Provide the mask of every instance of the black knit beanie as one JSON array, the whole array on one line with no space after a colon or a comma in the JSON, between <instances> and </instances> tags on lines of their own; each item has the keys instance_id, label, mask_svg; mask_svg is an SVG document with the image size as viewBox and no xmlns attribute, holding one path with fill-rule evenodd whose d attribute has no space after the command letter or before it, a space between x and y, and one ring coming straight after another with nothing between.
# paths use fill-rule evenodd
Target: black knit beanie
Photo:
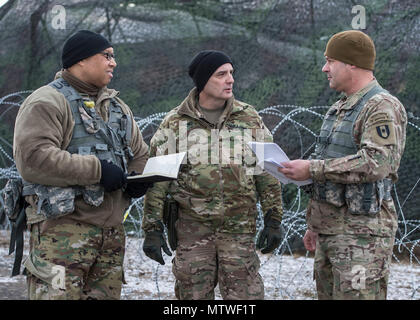
<instances>
[{"instance_id":1,"label":"black knit beanie","mask_svg":"<svg viewBox=\"0 0 420 320\"><path fill-rule=\"evenodd\" d=\"M198 53L192 60L189 66L189 70L188 71L189 75L193 80L196 86L199 94L203 90L208 80L217 69L222 65L228 63L233 64L229 56L224 53L219 51L210 50L206 50Z\"/></svg>"},{"instance_id":2,"label":"black knit beanie","mask_svg":"<svg viewBox=\"0 0 420 320\"><path fill-rule=\"evenodd\" d=\"M62 52L62 64L65 69L70 67L76 63L80 61L96 54L112 46L108 40L101 35L97 33L91 31L85 30L80 30L71 36L65 43Z\"/></svg>"}]
</instances>

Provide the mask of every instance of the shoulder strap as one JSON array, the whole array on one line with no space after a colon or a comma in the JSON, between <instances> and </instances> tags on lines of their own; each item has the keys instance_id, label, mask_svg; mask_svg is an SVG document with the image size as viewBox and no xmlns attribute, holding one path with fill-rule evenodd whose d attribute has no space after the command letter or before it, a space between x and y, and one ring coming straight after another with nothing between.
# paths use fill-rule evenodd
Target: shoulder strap
<instances>
[{"instance_id":1,"label":"shoulder strap","mask_svg":"<svg viewBox=\"0 0 420 320\"><path fill-rule=\"evenodd\" d=\"M10 240L9 251L9 255L13 253L16 249L15 257L12 272L12 277L20 274L20 267L23 255L24 243L24 231L26 227L26 215L25 210L26 206L23 206L15 222L12 222L12 226Z\"/></svg>"},{"instance_id":2,"label":"shoulder strap","mask_svg":"<svg viewBox=\"0 0 420 320\"><path fill-rule=\"evenodd\" d=\"M351 132L353 138L354 136L354 124L359 115L363 109L368 100L378 93L387 92L389 92L380 86L376 85L363 96L361 97L352 110L352 112L347 115L346 116L347 120L352 121L353 125L352 124L352 128ZM353 139L353 143L355 146L355 142ZM357 147L356 145L357 149L359 149L358 145Z\"/></svg>"},{"instance_id":3,"label":"shoulder strap","mask_svg":"<svg viewBox=\"0 0 420 320\"><path fill-rule=\"evenodd\" d=\"M59 78L49 83L48 85L52 87L64 95L65 97L69 102L77 100L81 100L82 98L78 92L66 81L62 78Z\"/></svg>"},{"instance_id":4,"label":"shoulder strap","mask_svg":"<svg viewBox=\"0 0 420 320\"><path fill-rule=\"evenodd\" d=\"M367 101L375 95L379 93L385 92L389 92L381 87L381 86L377 85L372 88L360 98L352 109L346 117L350 118L354 120L355 120L360 113Z\"/></svg>"}]
</instances>

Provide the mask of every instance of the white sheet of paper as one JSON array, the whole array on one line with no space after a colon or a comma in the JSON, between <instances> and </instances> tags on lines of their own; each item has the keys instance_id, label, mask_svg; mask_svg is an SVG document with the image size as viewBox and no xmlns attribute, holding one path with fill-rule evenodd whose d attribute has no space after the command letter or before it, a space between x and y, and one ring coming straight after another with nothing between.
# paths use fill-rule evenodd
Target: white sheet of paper
<instances>
[{"instance_id":1,"label":"white sheet of paper","mask_svg":"<svg viewBox=\"0 0 420 320\"><path fill-rule=\"evenodd\" d=\"M131 176L127 177L128 181L156 182L177 179L180 167L187 152L181 152L181 153L159 156L149 158L141 175Z\"/></svg>"},{"instance_id":2,"label":"white sheet of paper","mask_svg":"<svg viewBox=\"0 0 420 320\"><path fill-rule=\"evenodd\" d=\"M275 143L253 142L248 142L248 144L251 149L255 154L257 158L257 165L263 168L267 172L276 178L284 184L293 183L299 186L310 184L313 183L311 179L300 181L290 179L285 176L276 169L279 167L283 167L280 163L289 162L290 160L284 151Z\"/></svg>"},{"instance_id":3,"label":"white sheet of paper","mask_svg":"<svg viewBox=\"0 0 420 320\"><path fill-rule=\"evenodd\" d=\"M187 152L180 152L182 153L170 154L171 155L158 156L150 158L148 160L143 171L142 175L153 174L158 174L176 178L178 174L180 166Z\"/></svg>"}]
</instances>

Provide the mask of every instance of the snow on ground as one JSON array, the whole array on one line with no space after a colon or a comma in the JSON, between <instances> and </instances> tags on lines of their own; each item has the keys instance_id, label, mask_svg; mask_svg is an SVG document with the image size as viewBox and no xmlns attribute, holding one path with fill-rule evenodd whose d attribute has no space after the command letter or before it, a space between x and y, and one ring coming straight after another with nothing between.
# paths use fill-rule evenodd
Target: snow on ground
<instances>
[{"instance_id":1,"label":"snow on ground","mask_svg":"<svg viewBox=\"0 0 420 320\"><path fill-rule=\"evenodd\" d=\"M125 279L127 283L123 287L121 298L125 300L172 300L176 299L173 291L174 279L171 268L171 257L164 254L165 265L161 265L146 257L141 249L142 239L130 237L127 240L125 262ZM311 300L316 298L313 276L313 258L304 256L296 257L288 255L260 255L261 265L260 274L264 280L265 288L265 298L269 300ZM420 299L420 267L419 263L395 262L391 266L391 271L388 292L388 299L393 300ZM10 299L19 300L26 299L25 277L21 275L10 278L11 269L14 257L8 255L8 247L9 231L0 230L0 300ZM216 299L221 299L218 289L216 287ZM25 240L29 235L25 234Z\"/></svg>"}]
</instances>

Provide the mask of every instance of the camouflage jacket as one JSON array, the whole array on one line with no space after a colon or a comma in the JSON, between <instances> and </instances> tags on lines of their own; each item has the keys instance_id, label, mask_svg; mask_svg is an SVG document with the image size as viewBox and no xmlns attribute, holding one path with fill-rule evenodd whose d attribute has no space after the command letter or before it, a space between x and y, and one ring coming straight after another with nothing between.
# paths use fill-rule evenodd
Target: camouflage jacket
<instances>
[{"instance_id":1,"label":"camouflage jacket","mask_svg":"<svg viewBox=\"0 0 420 320\"><path fill-rule=\"evenodd\" d=\"M311 178L315 181L322 182L330 181L335 183L344 184L364 183L377 181L384 178L389 178L395 183L398 179L397 173L405 145L407 120L406 111L397 98L388 93L384 92L372 96L366 103L354 124L353 130L355 143L358 147L358 153L339 158L318 160L311 160L310 165ZM324 234L370 234L382 236L394 236L397 228L397 213L392 199L382 201L380 213L372 215L351 214L346 205L338 207L311 199L307 211L307 219L308 227L313 231ZM359 99L378 83L374 80L361 90L347 97L345 96L334 104L327 113L334 111L338 114L335 127L337 127L347 111L351 110L357 103ZM386 134L380 129L387 128Z\"/></svg>"},{"instance_id":2,"label":"camouflage jacket","mask_svg":"<svg viewBox=\"0 0 420 320\"><path fill-rule=\"evenodd\" d=\"M162 219L164 202L168 193L179 203L179 215L181 219L189 219L201 222L214 230L231 233L252 233L256 232L257 202L259 199L264 213L271 208L275 219L281 221L282 215L281 186L278 180L264 172L256 175L255 158L250 155L251 151L244 146L247 140L272 142L272 135L265 126L261 118L253 107L232 98L227 101L226 107L217 125L213 125L206 121L197 107L198 99L196 88L194 88L183 102L167 114L150 143L150 157L178 152L187 151L187 161L182 165L177 181L155 183L146 195L142 228L145 232L159 228L158 221Z\"/></svg>"}]
</instances>

